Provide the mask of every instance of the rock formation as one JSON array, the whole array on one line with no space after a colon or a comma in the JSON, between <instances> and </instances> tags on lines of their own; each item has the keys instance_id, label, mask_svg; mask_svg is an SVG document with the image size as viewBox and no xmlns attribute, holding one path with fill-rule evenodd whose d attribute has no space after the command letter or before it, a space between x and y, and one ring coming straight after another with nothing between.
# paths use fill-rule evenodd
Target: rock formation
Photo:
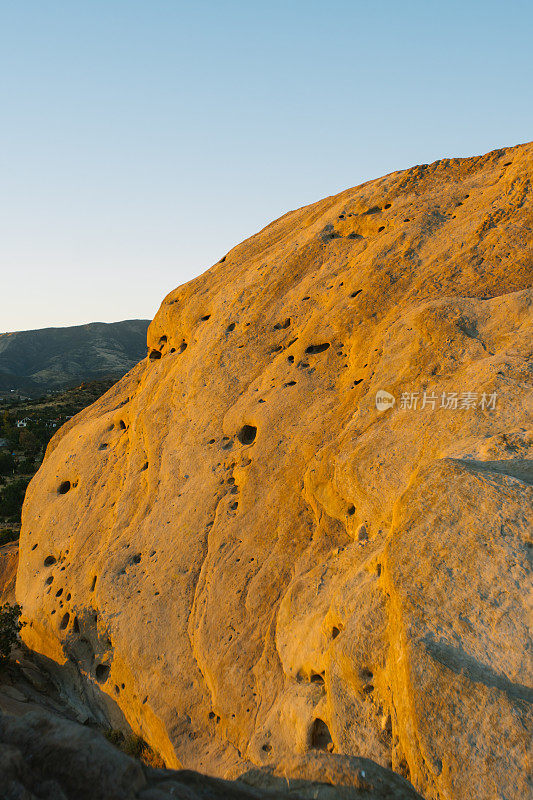
<instances>
[{"instance_id":1,"label":"rock formation","mask_svg":"<svg viewBox=\"0 0 533 800\"><path fill-rule=\"evenodd\" d=\"M312 752L369 758L406 776L428 800L521 799L528 795L527 752L531 739L531 647L528 596L533 499L531 366L533 261L531 247L533 144L466 159L448 159L394 173L289 213L236 247L206 273L167 295L148 331L148 356L103 397L57 432L25 499L16 598L24 605L26 644L56 664L61 681L112 724L132 726L171 766L233 778L255 765L279 764ZM396 400L376 406L376 394L385 391Z\"/></svg>"}]
</instances>

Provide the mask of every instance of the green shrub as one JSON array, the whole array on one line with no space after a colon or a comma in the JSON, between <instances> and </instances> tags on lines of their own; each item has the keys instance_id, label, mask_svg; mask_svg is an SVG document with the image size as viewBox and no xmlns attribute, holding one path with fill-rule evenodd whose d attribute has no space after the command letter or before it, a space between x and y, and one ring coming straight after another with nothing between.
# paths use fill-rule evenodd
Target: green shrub
<instances>
[{"instance_id":1,"label":"green shrub","mask_svg":"<svg viewBox=\"0 0 533 800\"><path fill-rule=\"evenodd\" d=\"M12 454L6 451L0 451L0 475L8 475L13 473L15 469L15 461L13 458Z\"/></svg>"},{"instance_id":2,"label":"green shrub","mask_svg":"<svg viewBox=\"0 0 533 800\"><path fill-rule=\"evenodd\" d=\"M127 755L131 756L154 768L164 768L165 764L161 757L139 736L133 733L125 735L118 729L114 729L110 728L104 732L106 739Z\"/></svg>"},{"instance_id":3,"label":"green shrub","mask_svg":"<svg viewBox=\"0 0 533 800\"><path fill-rule=\"evenodd\" d=\"M23 478L19 478L6 485L0 493L0 516L18 518L20 515L25 494L29 479Z\"/></svg>"},{"instance_id":4,"label":"green shrub","mask_svg":"<svg viewBox=\"0 0 533 800\"><path fill-rule=\"evenodd\" d=\"M120 749L121 749L125 738L123 733L118 729L108 728L110 729L105 730L104 733L105 738L111 743Z\"/></svg>"},{"instance_id":5,"label":"green shrub","mask_svg":"<svg viewBox=\"0 0 533 800\"><path fill-rule=\"evenodd\" d=\"M0 531L0 546L12 542L17 541L19 537L19 533L17 531L6 529Z\"/></svg>"},{"instance_id":6,"label":"green shrub","mask_svg":"<svg viewBox=\"0 0 533 800\"><path fill-rule=\"evenodd\" d=\"M7 603L0 607L0 664L4 663L8 658L11 652L12 647L17 643L18 638L18 634L22 626L20 620L21 608L19 604L11 605Z\"/></svg>"}]
</instances>

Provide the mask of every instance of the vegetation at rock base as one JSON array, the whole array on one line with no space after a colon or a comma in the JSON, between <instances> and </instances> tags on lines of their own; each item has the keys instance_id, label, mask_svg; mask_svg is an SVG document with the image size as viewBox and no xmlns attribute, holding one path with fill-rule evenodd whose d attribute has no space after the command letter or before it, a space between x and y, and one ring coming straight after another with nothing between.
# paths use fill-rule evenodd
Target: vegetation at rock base
<instances>
[{"instance_id":1,"label":"vegetation at rock base","mask_svg":"<svg viewBox=\"0 0 533 800\"><path fill-rule=\"evenodd\" d=\"M18 634L22 626L20 620L21 608L19 604L12 605L7 603L0 607L0 666L7 660L13 647L16 643L18 638Z\"/></svg>"},{"instance_id":2,"label":"vegetation at rock base","mask_svg":"<svg viewBox=\"0 0 533 800\"><path fill-rule=\"evenodd\" d=\"M139 736L133 733L125 735L118 729L110 728L104 732L105 738L123 752L127 755L131 756L154 768L164 768L165 764L161 757Z\"/></svg>"}]
</instances>

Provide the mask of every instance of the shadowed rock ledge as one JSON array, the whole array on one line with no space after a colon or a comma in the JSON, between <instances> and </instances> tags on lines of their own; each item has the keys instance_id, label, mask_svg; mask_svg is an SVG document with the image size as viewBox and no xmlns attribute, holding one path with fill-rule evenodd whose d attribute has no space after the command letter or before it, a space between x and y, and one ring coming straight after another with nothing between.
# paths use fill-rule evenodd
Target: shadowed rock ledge
<instances>
[{"instance_id":1,"label":"shadowed rock ledge","mask_svg":"<svg viewBox=\"0 0 533 800\"><path fill-rule=\"evenodd\" d=\"M121 800L164 800L168 798L195 800L232 798L246 800L277 797L308 798L325 800L422 800L409 784L393 772L382 768L368 760L338 756L300 758L274 771L253 770L232 783L189 771L154 769L142 764L117 750L97 732L46 713L35 711L21 717L15 718L0 714L0 797L4 800ZM294 776L290 781L283 777L285 772Z\"/></svg>"}]
</instances>

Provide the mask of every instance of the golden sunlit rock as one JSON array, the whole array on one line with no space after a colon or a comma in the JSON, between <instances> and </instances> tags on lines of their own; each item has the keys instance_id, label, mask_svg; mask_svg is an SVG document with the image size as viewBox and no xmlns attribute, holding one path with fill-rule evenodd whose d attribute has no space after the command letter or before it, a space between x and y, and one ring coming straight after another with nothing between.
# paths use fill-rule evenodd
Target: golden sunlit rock
<instances>
[{"instance_id":1,"label":"golden sunlit rock","mask_svg":"<svg viewBox=\"0 0 533 800\"><path fill-rule=\"evenodd\" d=\"M447 800L527 797L526 754L531 741L531 647L527 591L533 503L531 369L533 259L531 249L533 145L525 145L469 159L449 159L396 172L287 214L238 246L203 275L167 295L148 331L148 357L94 404L65 425L54 438L25 498L17 589L26 622L22 635L28 646L58 663L57 674L117 727L124 720L174 767L181 766L232 778L257 765L292 763L310 751L368 758L407 777L424 797Z\"/></svg>"}]
</instances>

